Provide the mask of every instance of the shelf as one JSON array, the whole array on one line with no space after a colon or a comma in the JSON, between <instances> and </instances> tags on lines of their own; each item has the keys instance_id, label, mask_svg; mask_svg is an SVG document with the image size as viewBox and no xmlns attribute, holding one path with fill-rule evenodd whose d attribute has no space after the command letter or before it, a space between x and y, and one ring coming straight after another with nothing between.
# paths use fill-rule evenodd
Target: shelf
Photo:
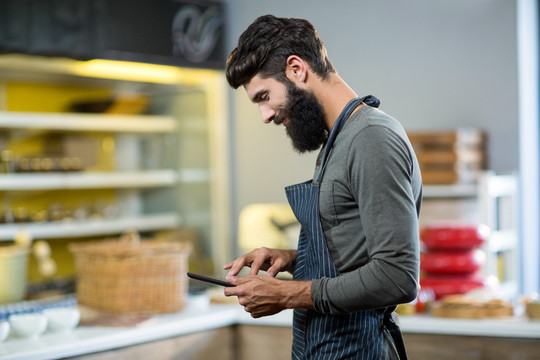
<instances>
[{"instance_id":1,"label":"shelf","mask_svg":"<svg viewBox=\"0 0 540 360\"><path fill-rule=\"evenodd\" d=\"M183 169L178 171L164 169L166 170L152 170L121 172L116 173L104 172L72 173L27 173L5 174L0 174L0 191L41 190L58 190L63 189L72 190L76 189L121 188L135 188L168 187L173 186L179 182L186 183L191 183L206 182L210 180L209 170L205 169Z\"/></svg>"},{"instance_id":2,"label":"shelf","mask_svg":"<svg viewBox=\"0 0 540 360\"><path fill-rule=\"evenodd\" d=\"M178 181L185 183L195 183L206 182L210 181L210 173L208 169L181 169L178 173Z\"/></svg>"},{"instance_id":3,"label":"shelf","mask_svg":"<svg viewBox=\"0 0 540 360\"><path fill-rule=\"evenodd\" d=\"M141 171L110 173L100 172L90 173L30 173L4 174L0 175L0 191L33 190L79 189L96 188L136 188L173 186L179 179L178 172L174 170L150 170L148 171Z\"/></svg>"},{"instance_id":4,"label":"shelf","mask_svg":"<svg viewBox=\"0 0 540 360\"><path fill-rule=\"evenodd\" d=\"M134 133L170 133L177 130L177 121L173 116L151 115L128 115L64 113L19 112L10 112L0 111L0 128L9 129L21 129L75 131L96 131L111 132Z\"/></svg>"},{"instance_id":5,"label":"shelf","mask_svg":"<svg viewBox=\"0 0 540 360\"><path fill-rule=\"evenodd\" d=\"M467 198L476 197L478 194L477 184L458 184L454 185L423 185L423 198Z\"/></svg>"},{"instance_id":6,"label":"shelf","mask_svg":"<svg viewBox=\"0 0 540 360\"><path fill-rule=\"evenodd\" d=\"M33 239L69 238L80 237L97 236L122 233L128 229L132 229L141 232L177 228L180 224L180 217L175 213L164 213L160 214L153 214L114 219L77 220L61 222L5 224L0 225L0 240L13 240L18 231L23 229L29 232Z\"/></svg>"},{"instance_id":7,"label":"shelf","mask_svg":"<svg viewBox=\"0 0 540 360\"><path fill-rule=\"evenodd\" d=\"M489 250L493 252L498 252L512 250L516 249L517 243L517 235L515 231L511 230L502 230L500 231L492 231L488 238L489 240Z\"/></svg>"},{"instance_id":8,"label":"shelf","mask_svg":"<svg viewBox=\"0 0 540 360\"><path fill-rule=\"evenodd\" d=\"M500 283L497 287L496 293L500 298L511 301L515 299L517 294L519 294L519 288L517 282L513 281L507 281Z\"/></svg>"}]
</instances>

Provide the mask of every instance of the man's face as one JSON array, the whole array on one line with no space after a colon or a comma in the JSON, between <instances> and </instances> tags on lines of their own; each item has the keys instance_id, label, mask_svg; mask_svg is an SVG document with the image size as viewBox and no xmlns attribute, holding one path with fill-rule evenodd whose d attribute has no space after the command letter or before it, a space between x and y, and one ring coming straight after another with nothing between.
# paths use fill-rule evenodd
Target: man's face
<instances>
[{"instance_id":1,"label":"man's face","mask_svg":"<svg viewBox=\"0 0 540 360\"><path fill-rule=\"evenodd\" d=\"M249 97L253 102L258 104L261 114L263 122L268 123L274 121L275 125L283 124L286 128L287 135L291 138L293 146L300 153L317 150L325 141L328 133L324 119L324 113L321 105L313 93L297 87L294 83L289 81L285 84L272 78L262 78L257 74L245 87Z\"/></svg>"}]
</instances>

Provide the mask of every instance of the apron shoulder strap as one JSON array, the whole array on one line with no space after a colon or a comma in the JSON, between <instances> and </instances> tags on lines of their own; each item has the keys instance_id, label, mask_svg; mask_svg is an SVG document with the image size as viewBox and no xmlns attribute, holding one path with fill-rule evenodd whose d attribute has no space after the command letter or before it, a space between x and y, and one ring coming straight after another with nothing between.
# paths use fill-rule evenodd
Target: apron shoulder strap
<instances>
[{"instance_id":1,"label":"apron shoulder strap","mask_svg":"<svg viewBox=\"0 0 540 360\"><path fill-rule=\"evenodd\" d=\"M316 177L315 182L320 182L326 165L327 160L334 142L345 122L349 117L357 106L363 103L372 107L379 107L380 103L379 99L372 95L368 95L360 98L355 98L349 101L343 109L331 130L327 141L321 164L321 169Z\"/></svg>"}]
</instances>

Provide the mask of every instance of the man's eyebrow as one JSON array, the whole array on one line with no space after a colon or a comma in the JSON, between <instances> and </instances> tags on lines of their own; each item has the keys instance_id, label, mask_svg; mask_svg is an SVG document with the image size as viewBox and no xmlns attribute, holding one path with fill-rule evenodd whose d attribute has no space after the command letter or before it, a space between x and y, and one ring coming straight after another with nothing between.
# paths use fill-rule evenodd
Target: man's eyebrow
<instances>
[{"instance_id":1,"label":"man's eyebrow","mask_svg":"<svg viewBox=\"0 0 540 360\"><path fill-rule=\"evenodd\" d=\"M258 103L259 102L261 97L266 93L267 93L267 90L265 89L263 89L258 91L251 97L251 101L254 103Z\"/></svg>"}]
</instances>

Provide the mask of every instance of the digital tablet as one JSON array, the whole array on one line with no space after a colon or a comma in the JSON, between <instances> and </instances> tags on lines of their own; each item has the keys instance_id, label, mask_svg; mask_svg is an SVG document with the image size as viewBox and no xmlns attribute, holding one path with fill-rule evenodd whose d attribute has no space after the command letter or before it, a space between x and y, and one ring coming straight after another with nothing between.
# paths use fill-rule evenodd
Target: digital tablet
<instances>
[{"instance_id":1,"label":"digital tablet","mask_svg":"<svg viewBox=\"0 0 540 360\"><path fill-rule=\"evenodd\" d=\"M213 278L198 274L187 272L187 276L193 279L202 281L210 283L217 285L228 287L232 287L236 286L225 281Z\"/></svg>"}]
</instances>

